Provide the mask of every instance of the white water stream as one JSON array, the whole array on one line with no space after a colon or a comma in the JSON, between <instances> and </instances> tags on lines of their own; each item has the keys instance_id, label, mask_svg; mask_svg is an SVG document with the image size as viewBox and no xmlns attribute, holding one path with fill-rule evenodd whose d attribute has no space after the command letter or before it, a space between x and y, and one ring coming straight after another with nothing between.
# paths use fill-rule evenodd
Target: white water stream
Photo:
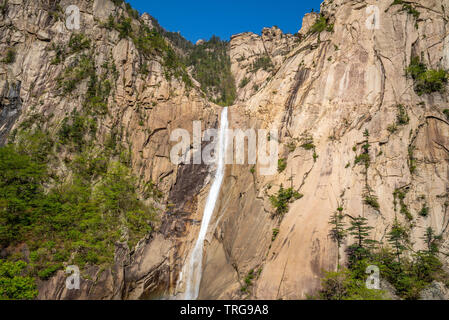
<instances>
[{"instance_id":1,"label":"white water stream","mask_svg":"<svg viewBox=\"0 0 449 320\"><path fill-rule=\"evenodd\" d=\"M187 300L196 300L198 296L202 274L202 266L204 242L215 207L220 191L224 176L225 168L225 158L227 143L227 137L226 132L228 128L228 108L224 108L221 114L221 121L218 139L217 156L217 167L213 183L210 189L204 210L200 231L194 248L191 253L188 263L188 268L185 281L186 281L186 286L184 296L183 298Z\"/></svg>"}]
</instances>

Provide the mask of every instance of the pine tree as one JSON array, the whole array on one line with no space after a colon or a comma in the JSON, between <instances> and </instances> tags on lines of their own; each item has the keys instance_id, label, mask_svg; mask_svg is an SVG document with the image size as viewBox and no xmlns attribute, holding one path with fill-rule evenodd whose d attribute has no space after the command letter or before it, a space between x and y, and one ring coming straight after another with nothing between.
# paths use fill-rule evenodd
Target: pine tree
<instances>
[{"instance_id":1,"label":"pine tree","mask_svg":"<svg viewBox=\"0 0 449 320\"><path fill-rule=\"evenodd\" d=\"M344 216L342 212L344 208L340 207L334 213L329 222L332 226L331 230L330 231L330 235L333 241L337 242L337 269L341 268L340 267L340 249L342 241L343 241L347 234L344 228L343 218Z\"/></svg>"},{"instance_id":2,"label":"pine tree","mask_svg":"<svg viewBox=\"0 0 449 320\"><path fill-rule=\"evenodd\" d=\"M349 255L350 265L365 258L369 255L369 249L376 241L369 238L369 233L374 227L369 226L366 218L362 217L352 218L351 225L348 229L350 235L354 236L356 243L355 243L349 247Z\"/></svg>"},{"instance_id":3,"label":"pine tree","mask_svg":"<svg viewBox=\"0 0 449 320\"><path fill-rule=\"evenodd\" d=\"M431 227L428 227L425 233L423 238L426 242L428 248L428 252L432 254L435 254L439 252L439 242L442 238L442 236L441 235L437 236L434 231Z\"/></svg>"},{"instance_id":4,"label":"pine tree","mask_svg":"<svg viewBox=\"0 0 449 320\"><path fill-rule=\"evenodd\" d=\"M390 231L387 236L388 242L391 244L395 251L399 268L400 271L401 269L401 256L402 252L406 249L405 243L406 244L408 240L408 235L405 229L399 222L396 218Z\"/></svg>"}]
</instances>

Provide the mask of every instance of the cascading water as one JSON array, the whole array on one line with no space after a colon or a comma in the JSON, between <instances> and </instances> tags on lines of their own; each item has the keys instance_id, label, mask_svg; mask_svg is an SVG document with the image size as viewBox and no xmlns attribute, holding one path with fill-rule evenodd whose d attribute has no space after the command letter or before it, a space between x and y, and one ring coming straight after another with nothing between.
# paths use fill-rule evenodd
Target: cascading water
<instances>
[{"instance_id":1,"label":"cascading water","mask_svg":"<svg viewBox=\"0 0 449 320\"><path fill-rule=\"evenodd\" d=\"M210 189L204 210L200 231L195 245L190 256L188 272L186 275L186 285L184 299L189 300L193 300L197 299L202 275L202 270L203 250L205 237L211 220L220 191L223 180L225 168L225 158L227 143L226 131L228 128L228 109L224 108L221 114L221 120L218 140L217 167L213 183Z\"/></svg>"}]
</instances>

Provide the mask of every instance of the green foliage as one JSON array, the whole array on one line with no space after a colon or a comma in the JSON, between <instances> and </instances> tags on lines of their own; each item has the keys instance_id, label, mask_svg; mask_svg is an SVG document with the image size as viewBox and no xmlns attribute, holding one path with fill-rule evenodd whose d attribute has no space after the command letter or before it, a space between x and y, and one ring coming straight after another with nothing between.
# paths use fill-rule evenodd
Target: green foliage
<instances>
[{"instance_id":1,"label":"green foliage","mask_svg":"<svg viewBox=\"0 0 449 320\"><path fill-rule=\"evenodd\" d=\"M36 220L37 208L39 204L40 196L43 192L42 184L47 180L46 169L44 165L33 160L27 155L20 154L11 146L0 147L0 243L3 247L11 242L16 242L23 238L27 231L23 226L28 226Z\"/></svg>"},{"instance_id":2,"label":"green foliage","mask_svg":"<svg viewBox=\"0 0 449 320\"><path fill-rule=\"evenodd\" d=\"M329 24L328 18L322 15L320 15L320 16L311 27L309 32L313 34L317 33L319 34L324 31L331 32L333 32L333 24Z\"/></svg>"},{"instance_id":3,"label":"green foliage","mask_svg":"<svg viewBox=\"0 0 449 320\"><path fill-rule=\"evenodd\" d=\"M65 52L64 48L60 45L56 45L53 43L52 42L51 50L55 52L55 57L52 59L51 64L53 65L57 65L63 61L64 60L66 55Z\"/></svg>"},{"instance_id":4,"label":"green foliage","mask_svg":"<svg viewBox=\"0 0 449 320\"><path fill-rule=\"evenodd\" d=\"M390 133L395 133L397 130L397 126L396 124L392 124L388 126L387 129Z\"/></svg>"},{"instance_id":5,"label":"green foliage","mask_svg":"<svg viewBox=\"0 0 449 320\"><path fill-rule=\"evenodd\" d=\"M396 189L393 194L394 198L394 206L396 211L397 201L397 199L399 199L400 209L400 213L404 214L409 221L413 220L413 217L409 210L407 205L405 203L405 199L406 193L405 191L400 189Z\"/></svg>"},{"instance_id":6,"label":"green foliage","mask_svg":"<svg viewBox=\"0 0 449 320\"><path fill-rule=\"evenodd\" d=\"M251 72L256 72L261 69L268 72L272 70L274 67L273 63L272 63L271 59L268 55L264 55L257 58L252 65Z\"/></svg>"},{"instance_id":7,"label":"green foliage","mask_svg":"<svg viewBox=\"0 0 449 320\"><path fill-rule=\"evenodd\" d=\"M356 165L360 163L365 165L366 168L368 168L370 164L370 157L368 153L363 153L355 157L354 164Z\"/></svg>"},{"instance_id":8,"label":"green foliage","mask_svg":"<svg viewBox=\"0 0 449 320\"><path fill-rule=\"evenodd\" d=\"M399 267L400 267L401 262L400 258L402 253L406 248L406 244L408 243L408 234L405 228L401 225L397 219L395 219L395 220L390 231L387 236L388 241L391 245L394 250L395 250Z\"/></svg>"},{"instance_id":9,"label":"green foliage","mask_svg":"<svg viewBox=\"0 0 449 320\"><path fill-rule=\"evenodd\" d=\"M338 264L339 266L340 258L340 254L339 250L341 246L343 240L346 238L347 234L346 230L344 228L344 224L343 220L344 216L342 212L343 212L343 208L339 207L331 218L329 222L330 226L331 224L331 229L329 235L330 235L332 240L337 243Z\"/></svg>"},{"instance_id":10,"label":"green foliage","mask_svg":"<svg viewBox=\"0 0 449 320\"><path fill-rule=\"evenodd\" d=\"M63 94L68 94L72 92L81 81L89 77L95 76L95 65L93 60L90 56L83 54L70 66L65 70L62 76L57 79L58 87L62 88Z\"/></svg>"},{"instance_id":11,"label":"green foliage","mask_svg":"<svg viewBox=\"0 0 449 320\"><path fill-rule=\"evenodd\" d=\"M387 300L385 292L381 290L370 289L366 289L365 278L360 278L356 272L346 269L335 272L326 272L325 276L322 280L322 287L317 298L325 300Z\"/></svg>"},{"instance_id":12,"label":"green foliage","mask_svg":"<svg viewBox=\"0 0 449 320\"><path fill-rule=\"evenodd\" d=\"M228 52L229 43L218 38L220 37L212 36L210 40L195 46L193 48L186 58L186 64L193 67L193 76L201 85L202 90L206 93L209 98L218 97L213 101L220 105L227 106L233 104L236 96L236 89L235 80L231 72L231 64Z\"/></svg>"},{"instance_id":13,"label":"green foliage","mask_svg":"<svg viewBox=\"0 0 449 320\"><path fill-rule=\"evenodd\" d=\"M35 280L31 277L22 275L27 267L27 263L23 261L9 262L11 261L0 260L0 300L28 300L33 299L37 296L38 292L36 289L36 285Z\"/></svg>"},{"instance_id":14,"label":"green foliage","mask_svg":"<svg viewBox=\"0 0 449 320\"><path fill-rule=\"evenodd\" d=\"M294 140L292 140L286 144L286 146L288 150L290 153L295 151L296 149L296 144Z\"/></svg>"},{"instance_id":15,"label":"green foliage","mask_svg":"<svg viewBox=\"0 0 449 320\"><path fill-rule=\"evenodd\" d=\"M424 63L420 61L419 57L413 57L409 66L406 70L408 76L410 76L414 81L414 88L416 93L420 96L424 94L430 94L436 92L444 93L446 85L448 81L449 75L447 71L442 69L428 69Z\"/></svg>"},{"instance_id":16,"label":"green foliage","mask_svg":"<svg viewBox=\"0 0 449 320\"><path fill-rule=\"evenodd\" d=\"M74 111L69 118L69 117L64 118L61 127L58 132L58 135L61 143L68 146L73 147L74 151L81 152L86 144L85 136L88 131L95 132L96 130L96 123L92 122L90 119L76 111Z\"/></svg>"},{"instance_id":17,"label":"green foliage","mask_svg":"<svg viewBox=\"0 0 449 320\"><path fill-rule=\"evenodd\" d=\"M11 64L15 62L16 58L16 52L14 48L8 48L5 53L5 57L3 58L1 62L8 64Z\"/></svg>"},{"instance_id":18,"label":"green foliage","mask_svg":"<svg viewBox=\"0 0 449 320\"><path fill-rule=\"evenodd\" d=\"M369 256L369 250L374 243L375 245L375 241L369 238L369 233L374 228L368 225L368 220L364 217L356 217L351 220L350 225L348 229L349 234L355 238L356 242L348 247L347 251L349 264L350 267L354 266L357 262L366 258Z\"/></svg>"},{"instance_id":19,"label":"green foliage","mask_svg":"<svg viewBox=\"0 0 449 320\"><path fill-rule=\"evenodd\" d=\"M315 145L314 145L313 141L307 141L307 142L301 145L301 149L302 148L306 150L310 150L315 149Z\"/></svg>"},{"instance_id":20,"label":"green foliage","mask_svg":"<svg viewBox=\"0 0 449 320\"><path fill-rule=\"evenodd\" d=\"M363 134L366 139L365 138L364 144L362 147L363 152L359 155L355 157L354 165L360 164L364 164L365 168L367 169L369 168L371 159L370 158L369 151L370 145L368 140L370 135L368 130L366 129ZM358 149L354 146L353 151L355 151Z\"/></svg>"},{"instance_id":21,"label":"green foliage","mask_svg":"<svg viewBox=\"0 0 449 320\"><path fill-rule=\"evenodd\" d=\"M272 231L272 242L276 240L274 239L276 239L278 234L279 234L279 230L278 228L274 228Z\"/></svg>"},{"instance_id":22,"label":"green foliage","mask_svg":"<svg viewBox=\"0 0 449 320\"><path fill-rule=\"evenodd\" d=\"M85 96L85 100L83 106L87 111L94 115L103 115L107 114L108 110L108 103L107 103L112 87L111 82L106 78L107 74L102 77L102 79L98 79L97 75L94 73L90 75L90 79L88 84L88 88Z\"/></svg>"},{"instance_id":23,"label":"green foliage","mask_svg":"<svg viewBox=\"0 0 449 320\"><path fill-rule=\"evenodd\" d=\"M281 185L279 190L277 194L275 195L270 196L270 201L272 205L276 210L276 214L281 216L287 212L288 212L288 208L289 204L290 203L303 197L303 195L299 193L292 188L284 189L282 185Z\"/></svg>"},{"instance_id":24,"label":"green foliage","mask_svg":"<svg viewBox=\"0 0 449 320\"><path fill-rule=\"evenodd\" d=\"M447 282L448 277L442 268L442 265L435 253L428 251L419 251L411 255L411 258L404 254L400 255L400 262L398 262L397 252L387 249L382 249L374 254L370 263L379 266L382 277L395 287L397 295L406 300L415 300L420 298L420 292L434 280L443 282Z\"/></svg>"},{"instance_id":25,"label":"green foliage","mask_svg":"<svg viewBox=\"0 0 449 320\"><path fill-rule=\"evenodd\" d=\"M370 206L376 210L379 211L380 207L377 197L373 195L366 195L364 199L364 203Z\"/></svg>"},{"instance_id":26,"label":"green foliage","mask_svg":"<svg viewBox=\"0 0 449 320\"><path fill-rule=\"evenodd\" d=\"M68 46L71 50L71 53L74 53L85 50L90 48L91 43L90 39L85 36L84 34L80 33L73 33L70 38L68 45Z\"/></svg>"},{"instance_id":27,"label":"green foliage","mask_svg":"<svg viewBox=\"0 0 449 320\"><path fill-rule=\"evenodd\" d=\"M428 227L425 232L423 239L424 239L427 245L429 253L436 254L439 252L439 248L441 240L443 239L441 235L436 235L434 231L431 227Z\"/></svg>"},{"instance_id":28,"label":"green foliage","mask_svg":"<svg viewBox=\"0 0 449 320\"><path fill-rule=\"evenodd\" d=\"M121 39L126 38L130 36L132 32L132 24L131 26L132 19L130 18L126 18L122 16L118 19L117 25L116 23L114 26L114 28L119 32L119 36Z\"/></svg>"},{"instance_id":29,"label":"green foliage","mask_svg":"<svg viewBox=\"0 0 449 320\"><path fill-rule=\"evenodd\" d=\"M411 174L415 173L417 167L416 164L416 160L414 156L414 153L415 147L411 145L408 148L408 160L409 170Z\"/></svg>"},{"instance_id":30,"label":"green foliage","mask_svg":"<svg viewBox=\"0 0 449 320\"><path fill-rule=\"evenodd\" d=\"M135 178L130 175L130 170L126 167L119 163L113 163L110 168L103 181L95 190L95 200L103 213L107 213L107 220L111 220L111 226L119 219L124 218L126 222L126 226L129 232L129 243L131 247L136 244L141 237L151 231L150 223L154 218L155 211L151 208L145 205L136 197L137 191L135 186L136 184ZM109 227L110 224L106 222Z\"/></svg>"},{"instance_id":31,"label":"green foliage","mask_svg":"<svg viewBox=\"0 0 449 320\"><path fill-rule=\"evenodd\" d=\"M248 288L252 286L253 285L252 280L255 278L254 271L255 270L251 269L246 277L245 276L244 282L245 284L241 287L241 291L244 293L248 292Z\"/></svg>"},{"instance_id":32,"label":"green foliage","mask_svg":"<svg viewBox=\"0 0 449 320\"><path fill-rule=\"evenodd\" d=\"M279 173L283 172L286 169L287 165L287 159L283 158L279 158L281 159L278 159L278 169L277 169Z\"/></svg>"},{"instance_id":33,"label":"green foliage","mask_svg":"<svg viewBox=\"0 0 449 320\"><path fill-rule=\"evenodd\" d=\"M400 125L405 125L409 123L409 117L404 105L400 104L398 105L397 106L398 110L397 117L397 124Z\"/></svg>"},{"instance_id":34,"label":"green foliage","mask_svg":"<svg viewBox=\"0 0 449 320\"><path fill-rule=\"evenodd\" d=\"M410 3L406 3L402 0L394 0L391 6L396 5L402 5L402 7L401 11L404 11L411 15L416 19L419 19L420 15L420 12Z\"/></svg>"},{"instance_id":35,"label":"green foliage","mask_svg":"<svg viewBox=\"0 0 449 320\"><path fill-rule=\"evenodd\" d=\"M422 208L419 212L419 215L423 217L427 217L429 212L429 208L425 203Z\"/></svg>"},{"instance_id":36,"label":"green foliage","mask_svg":"<svg viewBox=\"0 0 449 320\"><path fill-rule=\"evenodd\" d=\"M395 294L404 299L410 300L419 299L421 291L434 281L448 283L449 275L443 270L443 266L438 257L439 249L442 239L442 235L436 235L432 228L427 228L423 238L427 246L427 250L411 251L408 230L396 219L387 235L387 240L391 247L375 247L376 241L369 239L369 233L373 228L368 225L366 218L359 217L352 220L347 232L354 237L355 242L348 247L348 269L344 269L337 272L328 272L322 280L322 288L317 298L335 300L381 299L385 297L383 292L379 290L370 290L365 287L367 266L374 265L380 269L380 276L395 288ZM342 213L342 209L337 212ZM330 220L332 225L334 221Z\"/></svg>"},{"instance_id":37,"label":"green foliage","mask_svg":"<svg viewBox=\"0 0 449 320\"><path fill-rule=\"evenodd\" d=\"M72 253L76 253L72 262L82 267L87 263L101 265L110 264L113 260L116 241L127 241L129 246L133 246L147 233L151 230L151 223L155 216L155 210L151 207L144 205L137 195L136 182L128 167L122 163L109 161L108 156L98 156L86 151L80 154L67 164L72 173L71 179L62 181L52 176L46 167L49 150L45 150L49 144L43 139L37 141L19 138L16 141L26 141L30 144L39 143L44 146L10 145L0 148L0 245L5 246L12 246L25 242L30 249L30 273L46 280L62 267L62 262L68 262ZM30 150L33 154L40 150L47 155L30 157L24 150ZM73 138L78 136L69 130L67 136Z\"/></svg>"},{"instance_id":38,"label":"green foliage","mask_svg":"<svg viewBox=\"0 0 449 320\"><path fill-rule=\"evenodd\" d=\"M239 85L239 88L244 88L250 81L250 79L246 77L244 77L241 81Z\"/></svg>"}]
</instances>

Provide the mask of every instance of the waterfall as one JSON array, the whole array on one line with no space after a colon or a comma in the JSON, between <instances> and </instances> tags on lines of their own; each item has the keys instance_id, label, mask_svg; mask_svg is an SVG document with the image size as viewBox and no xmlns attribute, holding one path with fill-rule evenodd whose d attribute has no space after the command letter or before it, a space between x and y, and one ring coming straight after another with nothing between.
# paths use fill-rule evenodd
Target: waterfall
<instances>
[{"instance_id":1,"label":"waterfall","mask_svg":"<svg viewBox=\"0 0 449 320\"><path fill-rule=\"evenodd\" d=\"M228 108L224 108L221 114L221 120L218 141L217 166L214 180L209 192L204 210L200 231L195 245L190 256L188 272L186 275L186 287L184 297L187 300L193 300L197 299L202 275L202 270L203 250L205 237L211 220L220 191L223 180L225 168L225 158L227 142L226 131L228 128Z\"/></svg>"}]
</instances>

